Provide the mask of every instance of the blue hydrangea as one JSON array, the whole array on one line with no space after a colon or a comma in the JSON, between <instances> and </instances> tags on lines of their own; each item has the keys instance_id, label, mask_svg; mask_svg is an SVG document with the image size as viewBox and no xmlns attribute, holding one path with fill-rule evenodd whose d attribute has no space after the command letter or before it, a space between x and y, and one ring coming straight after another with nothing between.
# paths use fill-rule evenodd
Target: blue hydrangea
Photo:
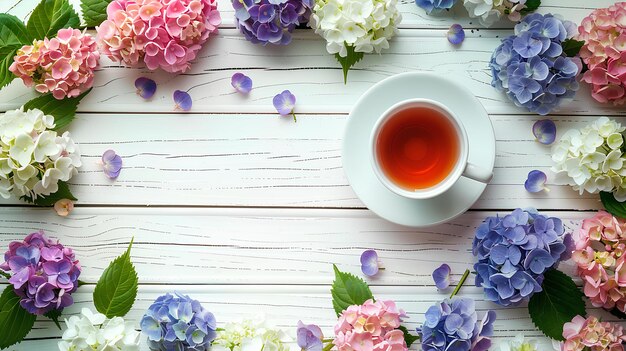
<instances>
[{"instance_id":1,"label":"blue hydrangea","mask_svg":"<svg viewBox=\"0 0 626 351\"><path fill-rule=\"evenodd\" d=\"M493 310L486 313L482 321L478 321L474 300L469 298L462 298L456 296L430 307L425 314L425 322L417 331L421 339L423 351L487 351L491 345L490 338L493 334L493 324L496 318L496 314Z\"/></svg>"},{"instance_id":2,"label":"blue hydrangea","mask_svg":"<svg viewBox=\"0 0 626 351\"><path fill-rule=\"evenodd\" d=\"M544 15L535 13L527 16L515 27L515 34L504 39L499 47L493 53L490 63L493 78L492 85L497 89L505 92L512 101L518 106L541 115L546 115L559 106L564 99L572 99L579 88L577 79L580 69L576 61L565 54L563 50L563 41L574 35L575 25L568 21L562 21L550 14Z\"/></svg>"},{"instance_id":3,"label":"blue hydrangea","mask_svg":"<svg viewBox=\"0 0 626 351\"><path fill-rule=\"evenodd\" d=\"M202 351L210 349L210 345L216 336L216 321L214 315L202 307L198 301L192 299L188 296L177 294L173 295L168 293L156 299L143 317L140 324L143 332L148 335L148 345L150 350L163 351L183 350Z\"/></svg>"},{"instance_id":4,"label":"blue hydrangea","mask_svg":"<svg viewBox=\"0 0 626 351\"><path fill-rule=\"evenodd\" d=\"M291 34L296 27L308 23L314 4L314 0L231 0L234 8L237 26L244 35L246 39L255 44L259 43L265 45L269 43L279 45L286 45L290 43L292 38Z\"/></svg>"},{"instance_id":5,"label":"blue hydrangea","mask_svg":"<svg viewBox=\"0 0 626 351\"><path fill-rule=\"evenodd\" d=\"M477 228L473 244L473 254L478 258L478 262L473 266L476 272L476 286L483 286L486 299L504 306L514 305L531 297L534 293L542 291L541 285L543 281L544 273L549 269L557 266L560 261L568 258L572 251L570 234L564 235L564 229L561 219L543 216L534 210L517 209L510 214L503 217L489 217Z\"/></svg>"},{"instance_id":6,"label":"blue hydrangea","mask_svg":"<svg viewBox=\"0 0 626 351\"><path fill-rule=\"evenodd\" d=\"M416 4L423 9L429 14L436 10L446 10L452 8L458 0L415 0Z\"/></svg>"}]
</instances>

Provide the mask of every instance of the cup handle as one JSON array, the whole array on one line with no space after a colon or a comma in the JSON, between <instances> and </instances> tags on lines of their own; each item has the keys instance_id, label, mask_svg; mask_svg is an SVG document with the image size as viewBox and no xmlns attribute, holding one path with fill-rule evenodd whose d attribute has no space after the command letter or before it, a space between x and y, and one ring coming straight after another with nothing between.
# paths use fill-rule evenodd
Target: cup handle
<instances>
[{"instance_id":1,"label":"cup handle","mask_svg":"<svg viewBox=\"0 0 626 351\"><path fill-rule=\"evenodd\" d=\"M473 164L468 163L463 173L463 176L476 181L487 184L492 180L493 176L493 172L480 168Z\"/></svg>"}]
</instances>

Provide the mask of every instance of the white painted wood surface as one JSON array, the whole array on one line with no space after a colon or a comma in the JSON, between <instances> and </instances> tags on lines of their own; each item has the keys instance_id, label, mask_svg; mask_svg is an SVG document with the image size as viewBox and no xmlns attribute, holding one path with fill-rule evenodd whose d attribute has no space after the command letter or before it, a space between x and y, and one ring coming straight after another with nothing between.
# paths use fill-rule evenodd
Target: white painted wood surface
<instances>
[{"instance_id":1,"label":"white painted wood surface","mask_svg":"<svg viewBox=\"0 0 626 351\"><path fill-rule=\"evenodd\" d=\"M491 86L487 62L501 38L511 34L511 23L501 22L492 29L480 29L476 21L468 18L462 6L440 16L428 16L410 0L400 0L404 18L399 36L384 55L368 55L350 74L348 86L344 85L339 65L325 51L323 42L310 31L298 30L292 45L286 48L262 47L247 43L235 29L229 0L221 0L219 6L224 19L220 35L210 41L188 73L176 75L124 67L103 58L93 92L84 100L70 130L82 149L84 166L70 184L80 200L70 218L60 218L49 209L34 209L15 201L0 201L0 248L40 228L75 249L84 269L81 279L87 282L75 295L77 304L66 311L70 315L91 304L92 287L108 262L122 252L134 235L133 258L140 276L140 297L128 317L136 324L155 297L169 291L180 291L198 299L216 315L220 324L264 312L270 320L293 334L296 322L319 323L330 336L334 321L329 290L333 264L359 275L359 254L370 247L377 250L387 270L369 281L377 298L395 299L409 313L408 327L417 327L427 307L447 295L436 291L429 274L444 261L452 266L455 281L472 264L471 243L474 230L486 216L508 212L514 208L532 206L564 219L567 231L575 231L581 220L601 207L596 196L580 196L566 187L552 185L550 194L528 195L522 184L531 169L550 169L550 149L534 141L530 128L539 117L518 109ZM421 231L393 225L365 210L348 185L341 166L341 141L349 109L360 95L375 83L393 74L418 70L433 71L455 79L473 90L490 113L497 137L497 154L494 180L472 211L449 223ZM505 309L484 301L481 292L469 282L461 294L476 298L481 315L487 309L497 309L496 342L520 333L539 339L542 351L550 350L550 343L533 328L524 307ZM573 101L552 117L561 131L588 123L601 115L611 115L626 124L624 109L593 103L585 86ZM542 13L553 12L577 23L595 7L609 6L611 0L543 0ZM54 350L61 332L48 321L40 320L26 341L10 350ZM276 115L271 103L273 95L288 88L298 96L298 124ZM118 181L108 181L96 164L102 152L111 147L124 158L124 168ZM35 95L16 81L0 92L0 111L18 107ZM156 96L147 103L135 95L133 83L138 76L152 76L159 84ZM229 82L232 74L241 71L253 77L255 88L247 99L233 92ZM1 0L0 9L25 19L38 0ZM190 114L174 111L171 96L175 89L189 90L195 104ZM452 23L464 24L468 37L460 49L449 46L444 33ZM573 267L569 262L560 268L572 275ZM616 320L609 315L593 310L607 320Z\"/></svg>"}]
</instances>

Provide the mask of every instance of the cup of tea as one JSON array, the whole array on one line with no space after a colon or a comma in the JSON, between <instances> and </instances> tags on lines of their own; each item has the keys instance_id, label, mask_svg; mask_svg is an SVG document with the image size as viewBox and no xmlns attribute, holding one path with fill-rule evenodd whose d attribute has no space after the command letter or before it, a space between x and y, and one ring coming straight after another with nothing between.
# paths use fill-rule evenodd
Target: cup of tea
<instances>
[{"instance_id":1,"label":"cup of tea","mask_svg":"<svg viewBox=\"0 0 626 351\"><path fill-rule=\"evenodd\" d=\"M492 171L480 168L468 162L469 148L468 136L460 119L442 103L427 99L412 99L400 102L388 109L377 121L371 134L371 162L375 173L379 179L388 189L401 196L413 199L427 199L436 197L451 188L462 176L484 183L489 183L493 176Z\"/></svg>"}]
</instances>

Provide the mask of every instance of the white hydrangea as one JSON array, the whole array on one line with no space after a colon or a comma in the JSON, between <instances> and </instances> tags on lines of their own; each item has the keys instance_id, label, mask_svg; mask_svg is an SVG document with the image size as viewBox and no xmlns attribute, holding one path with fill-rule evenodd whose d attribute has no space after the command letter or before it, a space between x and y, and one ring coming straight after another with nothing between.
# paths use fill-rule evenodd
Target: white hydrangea
<instances>
[{"instance_id":1,"label":"white hydrangea","mask_svg":"<svg viewBox=\"0 0 626 351\"><path fill-rule=\"evenodd\" d=\"M626 201L626 158L621 149L624 143L623 133L626 129L619 123L606 117L602 117L581 129L571 129L564 134L558 143L553 146L552 153L552 158L556 165L551 169L556 173L555 183L569 185L582 194L586 191L590 193L595 193L603 191L612 192L618 201Z\"/></svg>"},{"instance_id":2,"label":"white hydrangea","mask_svg":"<svg viewBox=\"0 0 626 351\"><path fill-rule=\"evenodd\" d=\"M20 197L25 195L34 199L40 196L46 196L58 191L58 181L67 181L78 172L76 168L81 166L80 154L69 133L65 132L60 137L57 132L49 130L55 126L53 116L47 115L37 109L27 110L19 109L0 114L0 196L8 199L12 193Z\"/></svg>"},{"instance_id":3,"label":"white hydrangea","mask_svg":"<svg viewBox=\"0 0 626 351\"><path fill-rule=\"evenodd\" d=\"M527 0L464 0L464 5L468 12L471 18L477 18L481 25L488 27L499 21L502 16L505 15L512 21L517 22L521 19L521 12L525 7Z\"/></svg>"},{"instance_id":4,"label":"white hydrangea","mask_svg":"<svg viewBox=\"0 0 626 351\"><path fill-rule=\"evenodd\" d=\"M285 333L268 325L262 317L256 319L247 319L239 322L226 324L222 330L218 330L216 339L212 343L211 351L294 351L299 349L293 344L293 340Z\"/></svg>"},{"instance_id":5,"label":"white hydrangea","mask_svg":"<svg viewBox=\"0 0 626 351\"><path fill-rule=\"evenodd\" d=\"M533 340L527 341L522 334L518 334L515 338L502 342L499 346L498 351L537 351L536 342Z\"/></svg>"},{"instance_id":6,"label":"white hydrangea","mask_svg":"<svg viewBox=\"0 0 626 351\"><path fill-rule=\"evenodd\" d=\"M384 49L389 49L389 41L397 32L397 27L401 20L401 15L397 8L397 0L316 0L309 25L327 41L327 51L332 54L338 53L342 58L347 56L347 46L354 47L356 52L370 53L374 52L379 53Z\"/></svg>"},{"instance_id":7,"label":"white hydrangea","mask_svg":"<svg viewBox=\"0 0 626 351\"><path fill-rule=\"evenodd\" d=\"M108 319L102 314L93 312L87 308L83 308L80 316L73 316L65 320L68 329L63 333L62 340L58 343L59 351L139 351L140 333L134 329L131 323L125 322L123 318L119 317Z\"/></svg>"}]
</instances>

